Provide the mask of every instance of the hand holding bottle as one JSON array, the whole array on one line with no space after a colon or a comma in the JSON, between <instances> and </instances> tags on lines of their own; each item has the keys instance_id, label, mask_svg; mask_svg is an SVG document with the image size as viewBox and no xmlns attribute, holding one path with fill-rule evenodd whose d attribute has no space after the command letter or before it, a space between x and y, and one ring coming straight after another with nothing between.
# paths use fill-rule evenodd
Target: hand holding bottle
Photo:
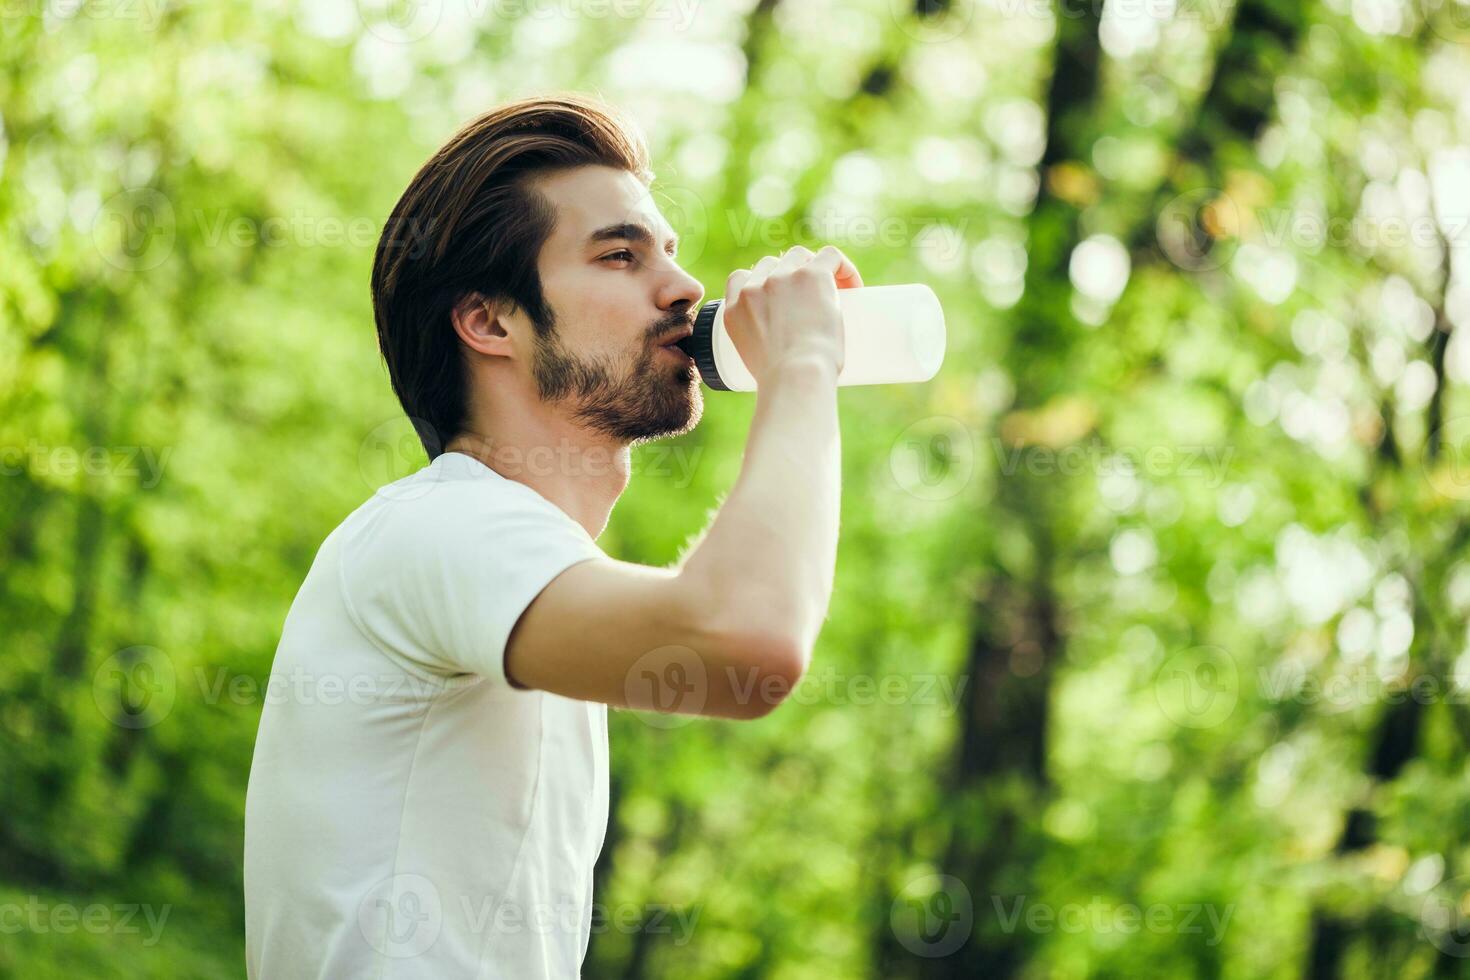
<instances>
[{"instance_id":1,"label":"hand holding bottle","mask_svg":"<svg viewBox=\"0 0 1470 980\"><path fill-rule=\"evenodd\" d=\"M863 286L856 266L836 246L824 246L817 254L798 244L779 257L765 256L751 270L735 270L727 280L723 322L737 353L756 383L784 364L805 359L831 366L834 379L842 370L844 357L843 319L836 290Z\"/></svg>"},{"instance_id":2,"label":"hand holding bottle","mask_svg":"<svg viewBox=\"0 0 1470 980\"><path fill-rule=\"evenodd\" d=\"M695 317L694 332L678 344L695 361L706 385L717 390L754 391L773 365L789 360L837 369L838 386L929 381L940 369L947 344L943 311L933 290L921 283L865 287L854 265L836 247L826 246L818 254L798 245L777 258L769 255L749 270L737 270L728 278L726 299L706 302Z\"/></svg>"}]
</instances>

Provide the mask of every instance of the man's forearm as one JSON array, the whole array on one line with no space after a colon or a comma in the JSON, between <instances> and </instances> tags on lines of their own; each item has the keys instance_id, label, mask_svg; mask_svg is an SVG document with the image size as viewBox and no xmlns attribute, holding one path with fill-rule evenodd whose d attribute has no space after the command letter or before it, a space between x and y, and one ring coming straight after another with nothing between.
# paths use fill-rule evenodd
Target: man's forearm
<instances>
[{"instance_id":1,"label":"man's forearm","mask_svg":"<svg viewBox=\"0 0 1470 980\"><path fill-rule=\"evenodd\" d=\"M709 598L711 616L725 618L732 628L746 628L793 639L808 657L826 616L832 590L840 511L840 439L834 366L812 356L775 366L761 384L740 475L713 523L683 563L680 574Z\"/></svg>"}]
</instances>

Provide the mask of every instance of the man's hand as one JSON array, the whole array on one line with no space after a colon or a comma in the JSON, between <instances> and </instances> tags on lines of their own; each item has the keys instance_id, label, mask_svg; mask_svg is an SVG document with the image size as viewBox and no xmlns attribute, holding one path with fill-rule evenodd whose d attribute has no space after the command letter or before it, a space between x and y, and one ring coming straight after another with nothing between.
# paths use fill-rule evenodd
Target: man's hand
<instances>
[{"instance_id":1,"label":"man's hand","mask_svg":"<svg viewBox=\"0 0 1470 980\"><path fill-rule=\"evenodd\" d=\"M779 257L767 255L751 269L735 270L726 281L724 324L742 360L759 386L767 373L789 362L810 359L839 373L843 365L844 343L842 319L836 289L861 287L862 280L854 264L835 246L824 246L817 254L798 244Z\"/></svg>"}]
</instances>

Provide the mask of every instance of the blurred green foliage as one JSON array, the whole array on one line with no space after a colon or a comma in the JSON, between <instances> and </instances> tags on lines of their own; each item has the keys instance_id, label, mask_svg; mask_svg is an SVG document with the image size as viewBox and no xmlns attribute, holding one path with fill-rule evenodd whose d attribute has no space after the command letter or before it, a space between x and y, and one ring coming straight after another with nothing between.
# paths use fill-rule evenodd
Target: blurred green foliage
<instances>
[{"instance_id":1,"label":"blurred green foliage","mask_svg":"<svg viewBox=\"0 0 1470 980\"><path fill-rule=\"evenodd\" d=\"M1466 528L1470 295L1470 8L1455 0L944 2L575 3L37 1L0 10L0 616L7 644L0 665L0 975L15 976L242 976L241 815L255 729L283 616L323 536L377 487L424 463L378 361L366 280L380 224L417 165L465 119L499 101L546 90L588 90L629 109L649 133L661 208L684 238L684 260L711 289L765 253L833 241L855 258L869 284L928 281L945 302L951 342L943 374L928 385L843 390L845 506L836 595L811 675L789 705L757 724L613 716L614 810L596 887L603 918L586 965L589 977L1469 976L1470 824ZM733 482L753 400L712 392L703 425L675 443L646 447L601 545L626 561L672 562ZM695 918L687 936L658 917L668 907Z\"/></svg>"}]
</instances>

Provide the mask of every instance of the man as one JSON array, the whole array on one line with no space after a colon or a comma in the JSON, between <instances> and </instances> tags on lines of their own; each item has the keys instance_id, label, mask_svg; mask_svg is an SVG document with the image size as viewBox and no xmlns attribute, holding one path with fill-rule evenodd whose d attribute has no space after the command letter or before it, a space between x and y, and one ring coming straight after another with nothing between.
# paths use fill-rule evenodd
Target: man
<instances>
[{"instance_id":1,"label":"man","mask_svg":"<svg viewBox=\"0 0 1470 980\"><path fill-rule=\"evenodd\" d=\"M342 977L564 978L578 975L590 934L592 873L607 823L606 705L755 719L769 712L802 676L830 601L838 529L839 444L835 381L843 358L837 289L861 285L857 270L835 248L793 249L729 276L726 327L760 386L742 469L719 514L675 568L651 568L610 559L594 544L628 480L631 444L690 430L703 409L694 363L673 344L689 333L704 291L679 265L674 233L650 199L647 152L639 135L608 108L570 96L512 103L474 120L426 163L397 204L378 246L372 280L379 341L392 383L432 462L380 491L327 536L288 615L272 671L287 697L270 700L263 713L247 795L245 841L247 964L251 978Z\"/></svg>"}]
</instances>

